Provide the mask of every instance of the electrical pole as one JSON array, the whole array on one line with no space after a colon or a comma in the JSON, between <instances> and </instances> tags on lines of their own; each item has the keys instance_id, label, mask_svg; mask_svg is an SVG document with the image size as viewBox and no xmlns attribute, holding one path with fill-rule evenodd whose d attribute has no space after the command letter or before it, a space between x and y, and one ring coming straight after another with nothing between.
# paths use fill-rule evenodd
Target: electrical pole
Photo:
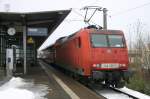
<instances>
[{"instance_id":1,"label":"electrical pole","mask_svg":"<svg viewBox=\"0 0 150 99\"><path fill-rule=\"evenodd\" d=\"M107 29L107 9L105 8L103 8L103 29Z\"/></svg>"}]
</instances>

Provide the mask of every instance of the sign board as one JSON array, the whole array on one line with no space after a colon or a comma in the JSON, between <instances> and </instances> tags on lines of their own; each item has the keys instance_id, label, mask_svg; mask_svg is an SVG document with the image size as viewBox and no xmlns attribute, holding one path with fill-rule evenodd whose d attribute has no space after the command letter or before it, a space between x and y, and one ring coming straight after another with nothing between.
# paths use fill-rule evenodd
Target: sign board
<instances>
[{"instance_id":1,"label":"sign board","mask_svg":"<svg viewBox=\"0 0 150 99\"><path fill-rule=\"evenodd\" d=\"M29 37L27 41L27 43L32 44L34 43L34 41L32 37Z\"/></svg>"},{"instance_id":2,"label":"sign board","mask_svg":"<svg viewBox=\"0 0 150 99\"><path fill-rule=\"evenodd\" d=\"M14 62L13 59L14 61L13 56L13 49L6 49L6 66L7 66L9 70L13 70L13 66Z\"/></svg>"},{"instance_id":3,"label":"sign board","mask_svg":"<svg viewBox=\"0 0 150 99\"><path fill-rule=\"evenodd\" d=\"M37 27L39 28L27 28L27 35L30 36L47 36L48 34L48 29L46 28L41 28Z\"/></svg>"}]
</instances>

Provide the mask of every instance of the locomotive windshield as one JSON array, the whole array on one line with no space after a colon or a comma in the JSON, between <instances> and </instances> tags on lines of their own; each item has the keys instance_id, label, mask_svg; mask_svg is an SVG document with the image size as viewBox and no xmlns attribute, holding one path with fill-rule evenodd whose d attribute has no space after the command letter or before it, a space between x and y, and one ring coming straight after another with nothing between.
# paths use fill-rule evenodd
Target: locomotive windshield
<instances>
[{"instance_id":1,"label":"locomotive windshield","mask_svg":"<svg viewBox=\"0 0 150 99\"><path fill-rule=\"evenodd\" d=\"M101 35L103 34L99 35L101 34L92 34L91 39L91 40L93 47L108 47L108 45L106 35Z\"/></svg>"},{"instance_id":2,"label":"locomotive windshield","mask_svg":"<svg viewBox=\"0 0 150 99\"><path fill-rule=\"evenodd\" d=\"M108 35L109 43L110 47L124 47L123 40L123 36L121 35Z\"/></svg>"},{"instance_id":3,"label":"locomotive windshield","mask_svg":"<svg viewBox=\"0 0 150 99\"><path fill-rule=\"evenodd\" d=\"M124 47L123 38L123 36L121 35L117 35L103 34L92 34L91 37L91 42L93 47L119 47L117 48L121 47Z\"/></svg>"}]
</instances>

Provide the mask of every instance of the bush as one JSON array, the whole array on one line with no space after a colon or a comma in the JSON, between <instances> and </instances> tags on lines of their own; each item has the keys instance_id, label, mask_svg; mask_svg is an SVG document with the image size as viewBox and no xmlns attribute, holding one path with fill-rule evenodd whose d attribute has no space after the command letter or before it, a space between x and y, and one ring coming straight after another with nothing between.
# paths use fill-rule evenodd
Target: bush
<instances>
[{"instance_id":1,"label":"bush","mask_svg":"<svg viewBox=\"0 0 150 99\"><path fill-rule=\"evenodd\" d=\"M144 79L140 73L136 72L130 79L129 81L131 82L128 84L127 85L128 88L138 91L145 94L150 95L150 86L148 82L147 83L145 79L144 81Z\"/></svg>"},{"instance_id":2,"label":"bush","mask_svg":"<svg viewBox=\"0 0 150 99\"><path fill-rule=\"evenodd\" d=\"M145 87L144 93L148 95L150 95L150 84L148 82Z\"/></svg>"}]
</instances>

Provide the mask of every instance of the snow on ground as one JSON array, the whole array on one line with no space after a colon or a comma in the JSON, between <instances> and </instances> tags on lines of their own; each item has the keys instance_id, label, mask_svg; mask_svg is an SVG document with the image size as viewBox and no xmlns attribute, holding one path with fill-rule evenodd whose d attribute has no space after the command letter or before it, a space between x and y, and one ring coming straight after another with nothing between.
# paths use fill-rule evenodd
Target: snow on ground
<instances>
[{"instance_id":1,"label":"snow on ground","mask_svg":"<svg viewBox=\"0 0 150 99\"><path fill-rule=\"evenodd\" d=\"M133 99L128 96L114 91L109 89L103 89L105 90L101 90L97 92L100 93L100 94L108 99Z\"/></svg>"},{"instance_id":2,"label":"snow on ground","mask_svg":"<svg viewBox=\"0 0 150 99\"><path fill-rule=\"evenodd\" d=\"M122 94L118 92L108 89L105 89L101 90L97 90L98 94L99 92L100 94L108 99L132 99L132 98L124 94ZM140 99L150 99L150 96L144 94L137 91L131 90L133 89L128 89L127 87L123 87L125 88L116 89L122 91L123 92L131 95L136 97Z\"/></svg>"},{"instance_id":3,"label":"snow on ground","mask_svg":"<svg viewBox=\"0 0 150 99\"><path fill-rule=\"evenodd\" d=\"M133 89L129 89L126 87L119 89L121 91L129 94L135 96L140 99L150 99L150 96L144 94L137 91L131 90Z\"/></svg>"},{"instance_id":4,"label":"snow on ground","mask_svg":"<svg viewBox=\"0 0 150 99\"><path fill-rule=\"evenodd\" d=\"M14 77L7 82L1 86L0 87L0 99L47 99L44 97L47 93L48 95L48 90L49 90L47 85L39 84L34 84L34 82L32 81L28 81L18 77L16 78Z\"/></svg>"}]
</instances>

